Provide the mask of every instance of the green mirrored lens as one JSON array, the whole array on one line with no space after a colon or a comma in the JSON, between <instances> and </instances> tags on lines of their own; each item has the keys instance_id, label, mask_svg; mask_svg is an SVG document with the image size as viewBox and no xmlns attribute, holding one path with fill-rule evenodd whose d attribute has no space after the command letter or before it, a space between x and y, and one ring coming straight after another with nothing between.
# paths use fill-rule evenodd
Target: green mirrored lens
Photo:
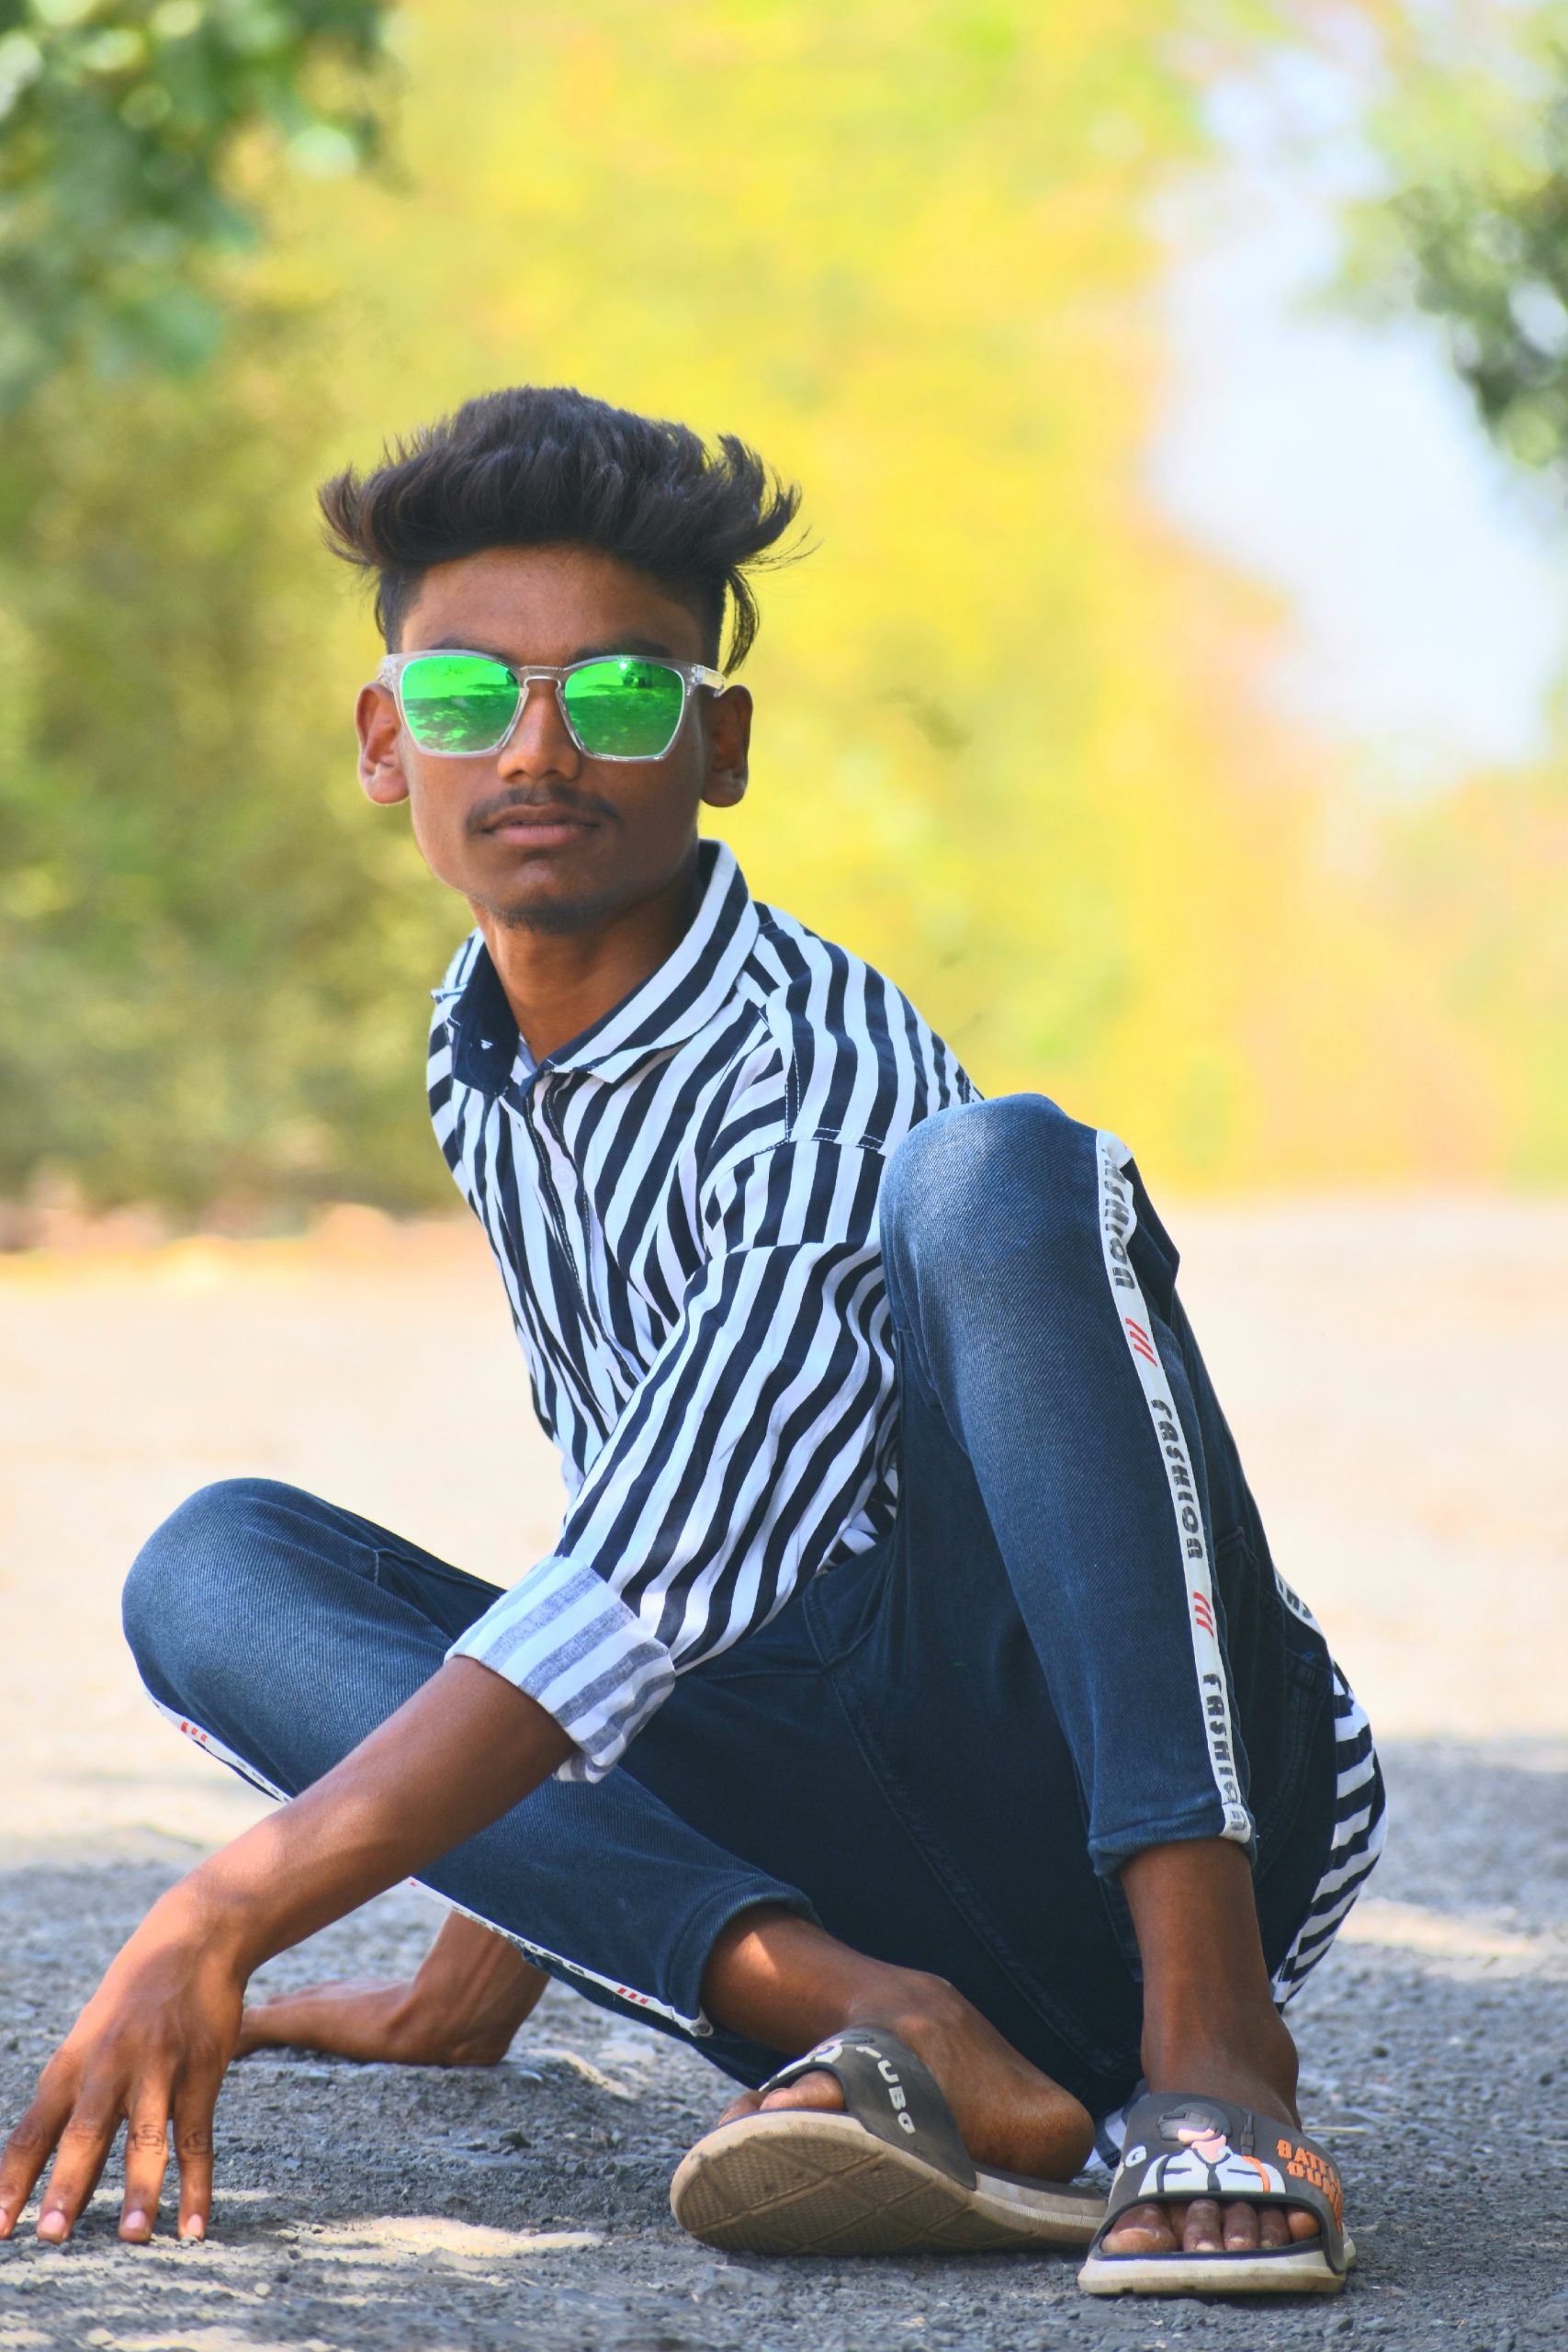
<instances>
[{"instance_id":1,"label":"green mirrored lens","mask_svg":"<svg viewBox=\"0 0 1568 2352\"><path fill-rule=\"evenodd\" d=\"M463 753L493 748L505 737L517 710L520 689L504 665L480 656L435 653L412 661L403 671L400 683L404 717L414 742L423 749L445 753Z\"/></svg>"},{"instance_id":2,"label":"green mirrored lens","mask_svg":"<svg viewBox=\"0 0 1568 2352\"><path fill-rule=\"evenodd\" d=\"M582 746L591 756L658 758L671 747L681 715L684 690L680 672L657 662L622 656L587 663L571 673L563 683L567 711Z\"/></svg>"}]
</instances>

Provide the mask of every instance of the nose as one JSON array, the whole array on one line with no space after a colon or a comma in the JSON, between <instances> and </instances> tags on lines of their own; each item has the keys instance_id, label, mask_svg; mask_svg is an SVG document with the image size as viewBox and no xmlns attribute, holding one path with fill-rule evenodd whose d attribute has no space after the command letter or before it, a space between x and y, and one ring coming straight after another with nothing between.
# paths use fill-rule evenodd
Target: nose
<instances>
[{"instance_id":1,"label":"nose","mask_svg":"<svg viewBox=\"0 0 1568 2352\"><path fill-rule=\"evenodd\" d=\"M536 780L576 776L581 769L582 757L567 727L557 681L536 677L523 679L524 702L512 736L498 755L498 773L505 776L522 776Z\"/></svg>"}]
</instances>

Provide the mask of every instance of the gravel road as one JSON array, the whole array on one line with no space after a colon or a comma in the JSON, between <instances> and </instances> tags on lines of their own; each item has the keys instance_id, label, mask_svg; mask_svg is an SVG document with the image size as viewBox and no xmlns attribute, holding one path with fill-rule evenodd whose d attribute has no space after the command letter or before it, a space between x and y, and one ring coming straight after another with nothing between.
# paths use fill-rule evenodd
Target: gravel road
<instances>
[{"instance_id":1,"label":"gravel road","mask_svg":"<svg viewBox=\"0 0 1568 2352\"><path fill-rule=\"evenodd\" d=\"M1568 1297L1568 1211L1485 1203L1259 1209L1188 1218L1189 1297L1286 1566L1322 1613L1381 1729L1393 1800L1390 1852L1337 1948L1295 2007L1306 2118L1345 2157L1361 2267L1337 2304L1094 2303L1077 2293L1071 2263L1048 2257L780 2263L720 2257L680 2237L667 2212L668 2174L725 2095L701 2059L552 1989L499 2069L456 2075L260 2056L233 2071L221 2105L215 2235L202 2247L118 2245L112 2177L71 2245L0 2247L0 2347L104 2346L124 2352L374 2352L723 2347L765 2352L1206 2346L1252 2352L1325 2340L1395 2351L1551 2352L1568 2344L1568 1708L1562 1689L1568 1458L1551 1366ZM9 1800L0 1829L0 2109L12 2115L107 1958L161 1887L254 1815L254 1800L151 1717L117 1644L113 1593L135 1544L160 1513L203 1479L248 1469L310 1483L500 1578L547 1542L556 1491L483 1261L461 1230L398 1235L360 1217L310 1243L39 1256L0 1270L0 1521ZM436 1914L400 1891L273 1964L266 1983L401 1971L423 1949Z\"/></svg>"}]
</instances>

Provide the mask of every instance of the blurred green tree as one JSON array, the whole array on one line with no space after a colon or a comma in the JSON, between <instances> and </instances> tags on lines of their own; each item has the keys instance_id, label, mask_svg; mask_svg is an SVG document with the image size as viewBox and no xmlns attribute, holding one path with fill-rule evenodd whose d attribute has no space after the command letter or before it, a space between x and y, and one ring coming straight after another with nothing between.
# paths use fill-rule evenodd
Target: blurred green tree
<instances>
[{"instance_id":1,"label":"blurred green tree","mask_svg":"<svg viewBox=\"0 0 1568 2352\"><path fill-rule=\"evenodd\" d=\"M323 656L320 618L327 560L315 541L307 488L330 400L325 360L309 323L257 307L230 320L223 356L191 387L141 373L114 390L69 369L7 429L1 480L31 479L24 528L0 537L0 1195L20 1193L39 1164L65 1167L93 1201L159 1200L184 1210L344 1196L394 1203L445 1197L446 1172L417 1114L422 981L434 978L465 918L432 893L404 826L378 827L355 785L344 669Z\"/></svg>"},{"instance_id":2,"label":"blurred green tree","mask_svg":"<svg viewBox=\"0 0 1568 2352\"><path fill-rule=\"evenodd\" d=\"M1560 1078L1567 977L1544 956L1561 806L1483 791L1433 814L1421 839L1370 812L1322 751L1268 720L1254 694L1274 616L1178 538L1148 497L1146 450L1163 385L1154 197L1202 153L1196 98L1226 57L1179 44L1184 24L1283 40L1295 11L1242 0L715 0L654 11L642 0L504 10L492 0L405 0L400 144L418 200L350 164L391 84L343 11L267 8L269 62L195 77L227 98L130 104L181 43L216 40L252 9L0 1L0 260L17 320L0 460L0 1197L60 1164L97 1201L450 1201L418 1099L425 997L468 914L423 873L401 811L369 811L352 781L346 702L374 651L365 611L315 546L311 488L326 470L489 384L555 380L747 435L807 488L818 554L769 584L755 789L728 825L753 886L896 973L987 1088L1045 1086L1080 1116L1114 1118L1160 1179L1238 1182L1563 1170Z\"/></svg>"},{"instance_id":3,"label":"blurred green tree","mask_svg":"<svg viewBox=\"0 0 1568 2352\"><path fill-rule=\"evenodd\" d=\"M106 6L86 0L0 0L0 1194L21 1193L41 1167L65 1168L92 1200L157 1199L183 1209L340 1194L405 1201L436 1194L444 1174L408 1110L421 1023L403 977L439 959L443 939L406 840L362 822L345 755L338 796L322 788L345 728L297 579L321 571L304 487L332 419L332 338L310 295L260 284L252 264L278 185L344 175L379 153L378 112L391 87L382 0L166 0Z\"/></svg>"},{"instance_id":4,"label":"blurred green tree","mask_svg":"<svg viewBox=\"0 0 1568 2352\"><path fill-rule=\"evenodd\" d=\"M212 259L254 246L261 234L257 206L240 192L235 154L258 130L270 130L296 166L321 176L350 170L377 152L384 66L385 0L0 0L0 406L15 407L74 356L113 374L148 364L182 373L208 363L220 343L227 302L205 277Z\"/></svg>"},{"instance_id":5,"label":"blurred green tree","mask_svg":"<svg viewBox=\"0 0 1568 2352\"><path fill-rule=\"evenodd\" d=\"M1357 209L1350 290L1375 308L1416 307L1445 323L1452 359L1493 438L1520 464L1568 477L1568 6L1563 0L1538 0L1516 10L1436 9L1413 12L1391 27L1387 100L1377 121L1391 185Z\"/></svg>"}]
</instances>

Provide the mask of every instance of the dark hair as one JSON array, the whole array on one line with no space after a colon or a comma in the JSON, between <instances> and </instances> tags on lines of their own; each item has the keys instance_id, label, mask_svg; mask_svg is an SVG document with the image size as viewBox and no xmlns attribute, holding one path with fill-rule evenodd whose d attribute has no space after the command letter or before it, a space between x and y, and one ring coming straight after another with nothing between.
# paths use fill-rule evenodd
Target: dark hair
<instances>
[{"instance_id":1,"label":"dark hair","mask_svg":"<svg viewBox=\"0 0 1568 2352\"><path fill-rule=\"evenodd\" d=\"M743 571L773 547L796 516L800 499L738 437L726 434L713 452L685 425L644 417L569 389L523 386L485 394L385 450L381 465L362 476L350 467L322 485L319 496L333 552L377 576L376 616L389 648L394 648L423 573L430 566L497 546L580 542L606 551L654 578L695 610L704 624L709 660L718 659L727 594L733 607L727 670L739 667L754 639L760 616Z\"/></svg>"}]
</instances>

